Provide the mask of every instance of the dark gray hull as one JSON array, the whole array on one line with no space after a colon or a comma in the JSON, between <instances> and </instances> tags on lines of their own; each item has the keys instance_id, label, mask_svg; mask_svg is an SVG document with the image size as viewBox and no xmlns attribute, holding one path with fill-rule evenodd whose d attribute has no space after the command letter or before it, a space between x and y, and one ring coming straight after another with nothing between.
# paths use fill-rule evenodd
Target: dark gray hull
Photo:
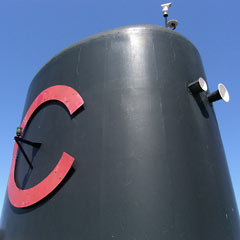
<instances>
[{"instance_id":1,"label":"dark gray hull","mask_svg":"<svg viewBox=\"0 0 240 240\"><path fill-rule=\"evenodd\" d=\"M26 147L26 151L29 156L35 156L33 160L33 170L29 172L29 167L20 153L15 171L15 179L18 186L27 189L37 184L47 176L57 163L63 150L75 157L74 165L62 183L49 195L39 202L26 208L15 208L10 204L7 193L2 214L1 227L5 240L48 240L52 239L63 240L69 239L98 240L229 240L240 240L239 217L218 126L212 105L208 103L205 92L194 97L187 88L187 84L201 77L206 79L198 51L190 42L178 33L157 26L147 25L140 25L121 28L103 33L82 41L64 50L45 65L33 80L28 93L23 116L39 93L50 86L65 85L72 87L81 95L85 104L72 118L64 106L56 102L49 102L42 106L33 117L23 137L43 143L38 151L33 152L31 147Z\"/></svg>"}]
</instances>

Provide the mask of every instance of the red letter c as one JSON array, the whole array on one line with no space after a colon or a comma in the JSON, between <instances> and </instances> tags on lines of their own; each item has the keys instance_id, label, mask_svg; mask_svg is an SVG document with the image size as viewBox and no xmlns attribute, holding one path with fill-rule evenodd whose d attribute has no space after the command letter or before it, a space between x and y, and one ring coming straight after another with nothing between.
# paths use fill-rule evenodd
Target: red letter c
<instances>
[{"instance_id":1,"label":"red letter c","mask_svg":"<svg viewBox=\"0 0 240 240\"><path fill-rule=\"evenodd\" d=\"M33 187L28 189L22 189L18 188L15 182L14 171L15 173L16 156L18 151L18 147L15 142L14 148L8 183L8 193L9 199L12 205L19 208L27 207L36 203L45 197L55 189L63 179L66 175L71 167L74 161L73 157L64 152L63 153L58 163L51 173L43 180L39 183ZM67 86L61 85L57 85L48 88L41 92L36 98L31 105L24 118L21 124L22 130L25 128L30 118L36 109L42 104L48 101L55 100L62 102L66 106L69 111L71 115L79 108L84 104L82 97L72 88Z\"/></svg>"}]
</instances>

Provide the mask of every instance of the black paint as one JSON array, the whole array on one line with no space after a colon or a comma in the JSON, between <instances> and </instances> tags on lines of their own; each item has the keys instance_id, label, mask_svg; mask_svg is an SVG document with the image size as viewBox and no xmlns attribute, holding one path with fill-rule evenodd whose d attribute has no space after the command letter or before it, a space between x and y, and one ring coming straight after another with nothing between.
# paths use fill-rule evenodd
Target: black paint
<instances>
[{"instance_id":1,"label":"black paint","mask_svg":"<svg viewBox=\"0 0 240 240\"><path fill-rule=\"evenodd\" d=\"M1 229L5 240L75 239L94 240L120 239L125 240L236 240L240 239L239 217L223 148L213 108L207 99L207 93L201 93L194 97L188 89L188 84L202 77L206 79L198 51L190 42L178 33L157 26L147 25L140 25L121 28L103 33L79 42L63 51L46 64L35 77L29 89L23 116L39 93L50 86L62 84L70 86L80 93L85 102L84 107L71 117L63 105L57 102L45 103L35 114L24 134L24 138L43 143L40 149L35 151L30 147L24 150L32 157L33 171L19 153L15 173L17 185L26 189L35 185L45 178L55 166L64 150L76 158L72 169L63 183L55 191L42 201L30 207L23 209L14 208L9 202L7 194L2 214Z\"/></svg>"}]
</instances>

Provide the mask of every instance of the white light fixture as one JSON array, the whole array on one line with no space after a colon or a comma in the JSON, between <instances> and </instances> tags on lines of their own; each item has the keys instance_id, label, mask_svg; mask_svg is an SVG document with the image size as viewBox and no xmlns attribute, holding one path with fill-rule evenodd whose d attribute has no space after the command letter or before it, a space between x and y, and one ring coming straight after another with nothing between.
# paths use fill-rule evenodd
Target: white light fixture
<instances>
[{"instance_id":1,"label":"white light fixture","mask_svg":"<svg viewBox=\"0 0 240 240\"><path fill-rule=\"evenodd\" d=\"M188 87L193 94L195 94L199 93L203 91L207 91L208 88L207 85L206 81L201 77L199 79L189 84Z\"/></svg>"},{"instance_id":2,"label":"white light fixture","mask_svg":"<svg viewBox=\"0 0 240 240\"><path fill-rule=\"evenodd\" d=\"M218 84L218 90L212 93L207 96L210 103L213 102L217 101L221 99L225 101L225 102L229 102L230 98L227 88L222 84L220 84L222 83Z\"/></svg>"}]
</instances>

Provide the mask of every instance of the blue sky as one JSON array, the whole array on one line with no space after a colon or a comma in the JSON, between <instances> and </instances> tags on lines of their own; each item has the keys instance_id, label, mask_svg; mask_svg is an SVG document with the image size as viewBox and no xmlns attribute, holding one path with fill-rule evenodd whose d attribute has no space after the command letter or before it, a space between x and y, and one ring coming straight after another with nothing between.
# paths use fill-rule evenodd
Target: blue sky
<instances>
[{"instance_id":1,"label":"blue sky","mask_svg":"<svg viewBox=\"0 0 240 240\"><path fill-rule=\"evenodd\" d=\"M17 127L20 123L26 95L31 81L43 64L64 48L80 40L96 33L126 25L145 24L163 25L164 23L161 13L161 5L165 1L155 0L114 0L67 0L6 0L0 2L0 68L1 90L0 98L1 110L0 124L1 128L1 139L0 196L0 209L1 209L6 190L14 142L13 138ZM240 46L239 15L240 2L236 0L232 1L221 0L183 1L172 1L173 5L169 12L169 19L174 18L180 22L177 31L186 36L198 49L202 58L210 90L216 90L217 84L221 82L226 85L230 93L230 103L219 101L214 104L215 109L229 167L238 206L240 206L240 163L239 159L240 149L240 119L239 94L240 82L239 75L240 67L239 60Z\"/></svg>"}]
</instances>

